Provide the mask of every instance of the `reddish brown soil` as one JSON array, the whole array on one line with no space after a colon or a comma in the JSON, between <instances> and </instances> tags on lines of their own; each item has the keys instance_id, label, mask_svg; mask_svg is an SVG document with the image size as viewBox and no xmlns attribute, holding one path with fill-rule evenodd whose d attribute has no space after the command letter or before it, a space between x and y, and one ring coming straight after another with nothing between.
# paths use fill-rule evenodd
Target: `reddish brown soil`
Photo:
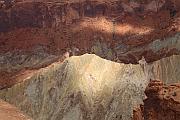
<instances>
[{"instance_id":1,"label":"reddish brown soil","mask_svg":"<svg viewBox=\"0 0 180 120\"><path fill-rule=\"evenodd\" d=\"M30 118L26 116L20 111L15 107L1 100L0 101L0 120L32 120Z\"/></svg>"}]
</instances>

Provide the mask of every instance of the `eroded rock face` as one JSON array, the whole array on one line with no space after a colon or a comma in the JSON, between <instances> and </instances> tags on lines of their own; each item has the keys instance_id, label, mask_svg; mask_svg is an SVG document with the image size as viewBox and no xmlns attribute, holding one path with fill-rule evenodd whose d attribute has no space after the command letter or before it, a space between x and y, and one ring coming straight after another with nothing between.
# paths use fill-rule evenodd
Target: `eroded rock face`
<instances>
[{"instance_id":1,"label":"eroded rock face","mask_svg":"<svg viewBox=\"0 0 180 120\"><path fill-rule=\"evenodd\" d=\"M180 119L180 87L179 83L168 86L162 85L164 84L160 81L151 81L151 82L146 89L146 91L145 92L148 98L145 100L144 101L144 116L145 120L176 120Z\"/></svg>"},{"instance_id":2,"label":"eroded rock face","mask_svg":"<svg viewBox=\"0 0 180 120\"><path fill-rule=\"evenodd\" d=\"M128 120L132 118L132 114L134 106L141 104L144 98L144 94L143 92L148 82L142 69L139 65L125 64L120 64L105 60L99 57L94 55L89 55L88 54L78 57L72 57L67 59L62 63L57 62L49 66L38 71L31 77L27 78L22 82L13 86L8 89L1 90L0 93L1 98L15 105L34 119L37 120L104 120Z\"/></svg>"}]
</instances>

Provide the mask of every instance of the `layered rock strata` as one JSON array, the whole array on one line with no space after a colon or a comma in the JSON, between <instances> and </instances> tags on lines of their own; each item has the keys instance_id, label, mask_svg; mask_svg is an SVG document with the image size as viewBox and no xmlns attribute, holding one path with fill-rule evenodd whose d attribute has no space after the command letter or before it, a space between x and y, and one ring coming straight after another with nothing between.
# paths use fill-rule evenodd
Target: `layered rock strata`
<instances>
[{"instance_id":1,"label":"layered rock strata","mask_svg":"<svg viewBox=\"0 0 180 120\"><path fill-rule=\"evenodd\" d=\"M120 1L115 0L111 1L104 0L88 1L80 0L82 1L60 1L62 2L54 1L40 1L34 2L30 0L25 0L23 1L18 1L14 3L9 7L0 9L0 47L1 53L5 53L9 51L22 50L24 51L31 50L38 46L42 46L48 49L48 51L54 54L62 54L62 52L68 49L72 49L76 48L80 51L74 54L94 53L97 55L107 59L117 61L119 60L126 63L136 63L143 55L149 63L150 62L175 54L179 54L179 32L180 28L179 17L179 1L162 0L161 2L154 1L134 2L127 2L126 0ZM153 8L154 5L157 8Z\"/></svg>"}]
</instances>

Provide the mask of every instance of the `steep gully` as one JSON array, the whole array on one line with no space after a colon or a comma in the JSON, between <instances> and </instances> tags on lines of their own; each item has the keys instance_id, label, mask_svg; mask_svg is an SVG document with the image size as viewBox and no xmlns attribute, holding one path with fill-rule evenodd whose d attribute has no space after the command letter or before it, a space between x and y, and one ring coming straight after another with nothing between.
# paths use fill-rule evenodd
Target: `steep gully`
<instances>
[{"instance_id":1,"label":"steep gully","mask_svg":"<svg viewBox=\"0 0 180 120\"><path fill-rule=\"evenodd\" d=\"M71 50L70 55L80 55L86 53L93 53L103 58L122 63L132 63L136 64L141 58L143 55L150 64L147 72L153 71L150 77L154 79L158 78L168 83L172 83L179 82L179 73L178 69L179 61L179 57L172 57L152 63L157 60L176 54L179 54L180 40L179 7L178 1L175 1L176 4L170 1L162 1L158 9L149 9L148 6L153 5L153 1L145 3L131 2L129 3L125 1L121 2L115 0L115 1L108 3L104 0L100 1L88 1L76 2L72 1L68 2L61 2L57 3L53 2L31 2L27 1L14 3L12 6L2 6L0 13L0 32L1 30L0 39L0 54L1 76L0 81L1 85L1 89L10 87L25 80L25 78L31 78L39 69L47 66L56 61L63 61L66 57L64 53ZM37 115L32 112L26 112L27 114L31 114L32 118ZM122 119L127 119L127 116L121 116ZM23 109L23 106L19 108ZM95 119L98 116L94 116ZM173 78L170 77L172 74Z\"/></svg>"}]
</instances>

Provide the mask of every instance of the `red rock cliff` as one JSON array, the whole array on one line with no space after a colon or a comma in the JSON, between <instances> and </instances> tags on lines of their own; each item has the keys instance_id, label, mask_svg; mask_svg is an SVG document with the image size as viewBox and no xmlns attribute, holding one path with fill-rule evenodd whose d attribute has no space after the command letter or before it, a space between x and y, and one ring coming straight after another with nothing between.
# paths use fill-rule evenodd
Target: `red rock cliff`
<instances>
[{"instance_id":1,"label":"red rock cliff","mask_svg":"<svg viewBox=\"0 0 180 120\"><path fill-rule=\"evenodd\" d=\"M118 59L126 63L136 63L143 55L149 63L150 62L175 54L179 54L179 34L180 26L179 22L180 16L179 8L180 8L178 0L173 1L169 0L155 1L133 2L127 2L127 0L118 1L118 0L93 0L88 1L82 0L77 2L73 0L69 1L42 1L33 2L30 0L23 0L25 1L7 2L1 2L2 6L0 10L0 52L4 52L18 50L25 50L34 49L35 46L43 46L53 53L61 53L67 50L67 48L73 49L74 47L79 49L78 54L89 53L94 53L104 58L116 61Z\"/></svg>"},{"instance_id":2,"label":"red rock cliff","mask_svg":"<svg viewBox=\"0 0 180 120\"><path fill-rule=\"evenodd\" d=\"M134 110L134 120L179 120L180 118L180 83L167 86L165 85L160 81L154 80L155 81L151 81L145 91L146 95L147 95L147 99L144 100L144 106L139 109Z\"/></svg>"}]
</instances>

